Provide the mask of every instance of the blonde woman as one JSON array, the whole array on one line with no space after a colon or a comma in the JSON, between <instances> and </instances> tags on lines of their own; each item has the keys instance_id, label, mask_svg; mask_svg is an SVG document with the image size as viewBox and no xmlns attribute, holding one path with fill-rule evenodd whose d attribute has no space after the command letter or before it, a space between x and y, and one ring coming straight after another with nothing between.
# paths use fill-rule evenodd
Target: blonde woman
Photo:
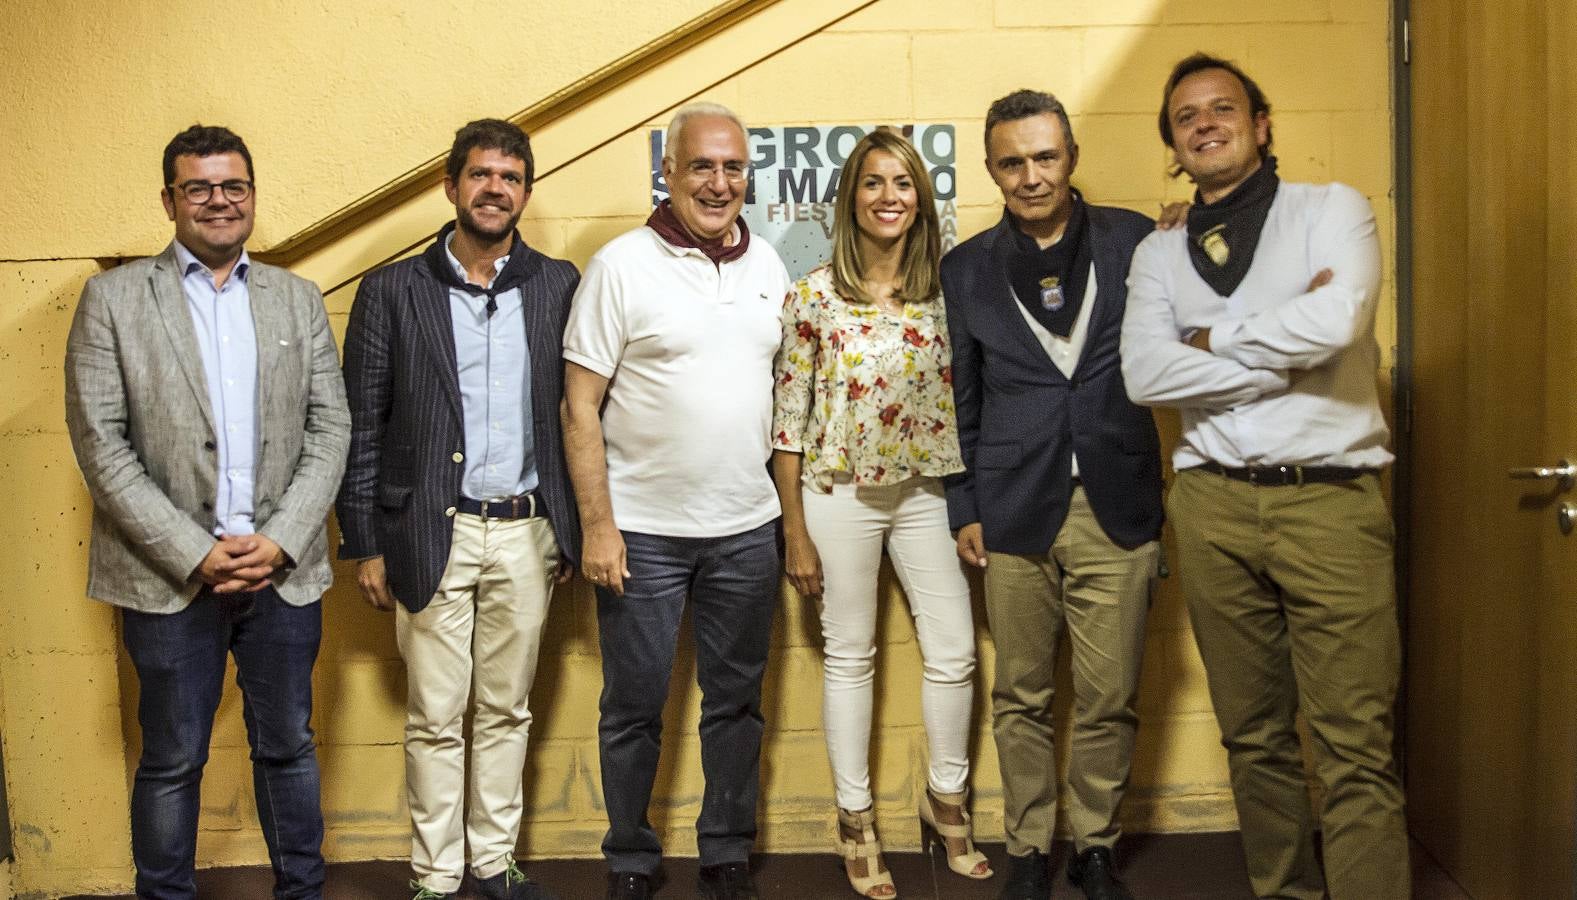
<instances>
[{"instance_id":1,"label":"blonde woman","mask_svg":"<svg viewBox=\"0 0 1577 900\"><path fill-rule=\"evenodd\" d=\"M886 899L897 895L876 834L869 772L878 570L885 545L907 598L923 657L921 701L929 748L929 785L918 806L925 835L944 844L950 869L972 878L989 878L992 869L972 843L966 793L975 650L970 597L948 527L941 477L962 470L950 380L951 357L939 284L940 228L930 181L916 149L894 131L875 131L861 139L847 159L837 194L832 261L802 278L784 305L782 346L776 364L773 470L783 509L787 576L801 596L818 600L824 647L824 723L838 806L839 844L851 886L864 897Z\"/></svg>"}]
</instances>

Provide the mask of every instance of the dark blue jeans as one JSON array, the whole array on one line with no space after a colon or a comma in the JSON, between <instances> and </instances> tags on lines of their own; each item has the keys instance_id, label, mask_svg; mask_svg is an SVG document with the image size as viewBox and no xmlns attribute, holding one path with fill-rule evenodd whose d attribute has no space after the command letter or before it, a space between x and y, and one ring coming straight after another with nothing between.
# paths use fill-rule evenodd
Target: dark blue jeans
<instances>
[{"instance_id":1,"label":"dark blue jeans","mask_svg":"<svg viewBox=\"0 0 1577 900\"><path fill-rule=\"evenodd\" d=\"M139 720L143 746L131 797L131 821L137 895L146 898L195 898L194 863L201 777L225 674L227 653L234 653L252 762L256 803L275 878L275 898L320 898L324 881L319 773L309 721L312 703L311 676L321 638L321 603L291 607L270 587L255 593L219 596L203 591L184 611L166 615L123 610L123 637L140 682Z\"/></svg>"},{"instance_id":2,"label":"dark blue jeans","mask_svg":"<svg viewBox=\"0 0 1577 900\"><path fill-rule=\"evenodd\" d=\"M697 677L702 693L700 731L705 789L696 825L701 865L747 860L755 840L760 748L764 726L759 703L778 597L781 566L773 522L740 534L716 538L676 538L624 532L629 572L622 598L600 587L597 592L604 686L600 702L599 738L603 793L610 826L601 847L612 871L655 873L661 857L661 844L647 817L660 753L662 719L686 595L692 605Z\"/></svg>"}]
</instances>

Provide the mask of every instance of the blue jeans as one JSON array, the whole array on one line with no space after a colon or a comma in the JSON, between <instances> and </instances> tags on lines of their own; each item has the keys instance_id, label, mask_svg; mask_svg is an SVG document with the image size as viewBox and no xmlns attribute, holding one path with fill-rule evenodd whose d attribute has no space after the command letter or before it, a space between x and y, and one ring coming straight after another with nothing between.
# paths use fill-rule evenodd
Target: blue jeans
<instances>
[{"instance_id":1,"label":"blue jeans","mask_svg":"<svg viewBox=\"0 0 1577 900\"><path fill-rule=\"evenodd\" d=\"M600 702L599 743L604 799L610 826L601 847L612 871L655 873L662 849L647 814L659 760L662 720L686 595L692 604L699 685L702 691L700 733L705 790L696 827L701 865L747 860L755 839L760 749L764 724L759 705L781 575L774 521L740 534L716 538L678 538L623 532L629 571L622 598L598 587L598 613L604 684Z\"/></svg>"},{"instance_id":2,"label":"blue jeans","mask_svg":"<svg viewBox=\"0 0 1577 900\"><path fill-rule=\"evenodd\" d=\"M184 611L166 615L123 610L123 639L140 681L138 716L143 744L131 799L132 846L139 898L195 898L194 866L200 783L229 653L234 653L252 762L256 804L275 877L275 898L321 898L325 871L320 849L323 837L319 774L310 722L312 699L311 675L321 638L321 603L293 608L270 587L257 592L221 596L202 591Z\"/></svg>"}]
</instances>

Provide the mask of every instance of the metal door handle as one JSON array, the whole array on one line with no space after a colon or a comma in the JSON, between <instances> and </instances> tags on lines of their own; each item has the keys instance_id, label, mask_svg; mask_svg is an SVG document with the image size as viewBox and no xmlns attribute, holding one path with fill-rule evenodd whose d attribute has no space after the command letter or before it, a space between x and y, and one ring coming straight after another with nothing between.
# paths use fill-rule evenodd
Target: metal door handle
<instances>
[{"instance_id":1,"label":"metal door handle","mask_svg":"<svg viewBox=\"0 0 1577 900\"><path fill-rule=\"evenodd\" d=\"M1515 479L1557 479L1563 489L1571 488L1577 476L1577 465L1572 462L1570 458L1562 458L1557 466L1547 467L1540 466L1513 468L1508 470L1508 476Z\"/></svg>"}]
</instances>

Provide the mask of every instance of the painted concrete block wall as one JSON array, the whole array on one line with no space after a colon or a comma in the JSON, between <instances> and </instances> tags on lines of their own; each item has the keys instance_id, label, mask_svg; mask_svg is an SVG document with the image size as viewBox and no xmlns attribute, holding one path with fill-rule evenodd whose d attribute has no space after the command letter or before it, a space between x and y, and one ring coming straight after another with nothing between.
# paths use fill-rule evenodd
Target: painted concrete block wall
<instances>
[{"instance_id":1,"label":"painted concrete block wall","mask_svg":"<svg viewBox=\"0 0 1577 900\"><path fill-rule=\"evenodd\" d=\"M462 0L393 4L369 0L299 3L241 0L218 7L168 0L117 4L91 0L8 0L0 27L0 68L8 98L0 164L6 189L0 197L0 222L28 222L61 201L63 171L91 177L92 189L64 191L74 219L43 228L6 228L0 235L0 259L145 255L160 250L170 237L157 205L158 182L145 180L171 135L195 121L228 124L244 136L254 154L263 209L253 241L258 247L272 245L447 149L456 125L481 116L509 116L715 6L715 0L590 0L504 4Z\"/></svg>"},{"instance_id":2,"label":"painted concrete block wall","mask_svg":"<svg viewBox=\"0 0 1577 900\"><path fill-rule=\"evenodd\" d=\"M0 24L0 78L18 102L0 136L0 324L0 490L14 510L0 526L0 729L17 846L11 889L38 897L129 884L128 780L137 755L135 678L119 650L114 614L83 596L89 504L63 433L60 358L78 290L103 258L157 252L170 234L156 200L158 152L171 133L196 119L233 124L252 143L261 182L256 246L267 246L443 150L455 126L477 115L506 115L706 9L706 3L588 4L532 10L532 54L503 54L484 6L456 0L390 16L373 3L338 5L336 14L250 5L234 13L234 37L198 26L188 5L160 0L161 10L103 14L99 4L23 2L24 12ZM1162 201L1188 196L1187 183L1170 180L1154 120L1164 74L1178 57L1200 48L1241 61L1269 93L1284 178L1347 181L1372 199L1387 249L1393 242L1388 6L1383 0L1227 0L1211 4L1156 0L883 0L706 92L758 124L947 121L958 126L960 236L986 228L1000 216L999 196L984 172L979 130L989 101L1022 85L1054 91L1068 104L1083 155L1075 181L1090 200L1153 213ZM405 671L394 646L392 620L360 602L347 566L325 600L325 637L315 682L329 856L339 859L404 856L408 851L401 742ZM1233 827L1224 759L1175 577L1162 584L1151 615L1141 699L1141 729L1126 819L1130 830L1203 830ZM594 856L603 826L595 734L600 665L592 594L579 582L557 593L538 674L523 853ZM819 638L814 611L785 587L766 693L769 735L763 766L763 847L823 853L831 837L831 786L820 730ZM538 183L522 231L537 248L582 264L605 240L645 220L647 191L644 133L617 139ZM924 785L924 739L918 707L919 654L901 595L886 576L873 774L886 838L899 847L917 843L913 805ZM254 809L238 693L222 701L204 792L200 865L264 862ZM687 642L666 719L670 739L652 815L673 853L692 853L700 789L694 675ZM1000 789L982 689L977 691L974 786L980 835L1000 834ZM159 48L208 39L228 70L230 89L199 88L193 63ZM1379 339L1389 361L1395 320L1389 257ZM327 296L334 328L342 332L355 285ZM989 678L994 657L976 593L983 678ZM482 81L455 59L495 60L495 77ZM152 21L177 22L172 38L154 39ZM256 33L269 53L246 47Z\"/></svg>"}]
</instances>

